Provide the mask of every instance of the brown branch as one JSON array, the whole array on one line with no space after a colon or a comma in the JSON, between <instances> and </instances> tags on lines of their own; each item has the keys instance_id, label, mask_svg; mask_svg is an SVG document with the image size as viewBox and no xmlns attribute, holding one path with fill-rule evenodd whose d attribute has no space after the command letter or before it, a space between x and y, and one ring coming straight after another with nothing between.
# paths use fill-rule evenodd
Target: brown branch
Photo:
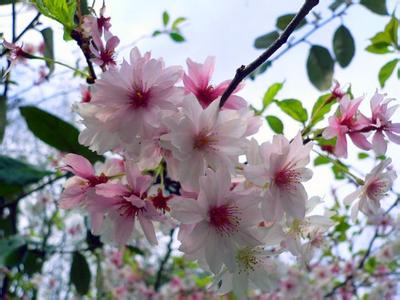
<instances>
[{"instance_id":1,"label":"brown branch","mask_svg":"<svg viewBox=\"0 0 400 300\"><path fill-rule=\"evenodd\" d=\"M305 18L312 9L319 4L319 0L306 0L300 10L292 20L276 41L263 53L255 60L246 66L242 65L241 67L237 69L235 76L228 87L222 95L220 103L221 108L225 103L229 97L234 91L240 83L243 80L265 62L282 46L286 43L289 37L294 31L296 28Z\"/></svg>"}]
</instances>

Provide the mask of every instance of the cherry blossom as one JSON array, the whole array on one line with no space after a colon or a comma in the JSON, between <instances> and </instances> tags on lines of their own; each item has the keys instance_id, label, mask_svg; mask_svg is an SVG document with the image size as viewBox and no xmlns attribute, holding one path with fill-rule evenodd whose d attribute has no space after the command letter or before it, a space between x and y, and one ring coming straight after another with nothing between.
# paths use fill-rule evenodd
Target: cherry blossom
<instances>
[{"instance_id":1,"label":"cherry blossom","mask_svg":"<svg viewBox=\"0 0 400 300\"><path fill-rule=\"evenodd\" d=\"M359 210L366 215L374 215L380 212L380 202L386 195L392 187L394 181L397 177L396 172L390 168L391 160L390 158L381 162L375 167L372 170L366 177L363 185L344 199L344 203L348 205L358 198L359 199L353 206L351 212L352 221L355 221Z\"/></svg>"},{"instance_id":2,"label":"cherry blossom","mask_svg":"<svg viewBox=\"0 0 400 300\"><path fill-rule=\"evenodd\" d=\"M152 221L159 220L159 214L151 201L147 199L147 192L152 183L152 177L148 175L142 175L132 162L126 162L126 176L127 184L119 183L108 183L100 184L96 189L96 193L104 198L99 199L101 200L91 201L88 205L88 211L94 213L101 213L105 215L108 220L112 225L112 239L117 243L123 245L127 243L132 236L136 219L138 220L145 235L150 244L157 245L157 239Z\"/></svg>"},{"instance_id":3,"label":"cherry blossom","mask_svg":"<svg viewBox=\"0 0 400 300\"><path fill-rule=\"evenodd\" d=\"M377 155L382 155L386 153L387 147L387 141L385 140L384 133L389 139L389 140L395 143L400 144L400 123L394 123L390 120L398 106L399 105L389 106L393 99L385 99L385 94L376 93L371 99L370 105L372 114L371 118L367 120L369 126L373 126L375 131L372 141L373 149Z\"/></svg>"},{"instance_id":4,"label":"cherry blossom","mask_svg":"<svg viewBox=\"0 0 400 300\"><path fill-rule=\"evenodd\" d=\"M311 142L304 145L300 134L298 134L291 143L283 135L275 135L272 143L267 142L261 145L258 153L259 158L255 160L260 162L253 165L250 164L244 167L244 174L249 181L265 189L264 196L261 207L265 221L272 221L279 220L284 214L284 212L290 216L301 219L305 217L307 193L304 187L301 183L308 180L312 177L312 170L305 168L309 161L309 154L313 145Z\"/></svg>"},{"instance_id":5,"label":"cherry blossom","mask_svg":"<svg viewBox=\"0 0 400 300\"><path fill-rule=\"evenodd\" d=\"M180 67L165 67L162 59L157 60L151 57L149 51L142 56L137 48L133 48L130 54L130 63L124 61L119 69L111 69L104 73L101 78L96 81L91 102L98 107L103 118L100 118L104 127L115 133L123 140L128 142L137 135L144 136L154 128L158 128L161 123L161 110L165 115L165 111L176 111L182 95L181 90L173 85L181 78L181 71Z\"/></svg>"},{"instance_id":6,"label":"cherry blossom","mask_svg":"<svg viewBox=\"0 0 400 300\"><path fill-rule=\"evenodd\" d=\"M355 145L362 149L367 150L371 149L372 145L368 141L362 130L366 126L359 119L360 115L358 111L358 107L363 99L362 97L351 100L347 94L341 98L336 115L329 117L329 125L323 132L323 137L327 139L337 138L335 150L335 155L342 157L347 157L347 140L346 135L350 135L349 136Z\"/></svg>"},{"instance_id":7,"label":"cherry blossom","mask_svg":"<svg viewBox=\"0 0 400 300\"><path fill-rule=\"evenodd\" d=\"M166 123L170 133L161 136L161 140L165 148L171 151L173 157L177 162L177 176L184 188L195 190L198 186L200 176L204 175L208 166L215 170L221 168L227 169L230 173L234 173L234 168L238 161L238 156L244 153L247 141L245 137L247 126L246 122L237 111L231 110L219 111L219 101L215 101L205 109L202 108L196 99L192 96L187 96L183 103L181 118L171 117Z\"/></svg>"},{"instance_id":8,"label":"cherry blossom","mask_svg":"<svg viewBox=\"0 0 400 300\"><path fill-rule=\"evenodd\" d=\"M243 194L231 189L230 175L219 168L215 173L208 168L206 176L200 177L200 190L197 199L180 197L170 200L171 211L171 215L183 224L192 225L191 228L183 227L183 232L179 237L182 244L180 248L186 254L193 255L198 259L204 258L208 266L213 273L218 273L224 263L231 270L235 270L236 266L235 259L235 253L236 245L248 246L252 247L262 244L252 233L252 229L261 219L258 208L260 198L253 193L249 193Z\"/></svg>"},{"instance_id":9,"label":"cherry blossom","mask_svg":"<svg viewBox=\"0 0 400 300\"><path fill-rule=\"evenodd\" d=\"M272 291L277 286L281 271L278 270L278 264L269 257L271 257L271 253L259 247L250 248L250 246L236 249L236 255L235 255L237 267L235 271L231 272L225 268L214 278L214 287L218 286L217 290L220 295L223 295L233 290L239 299L246 299L246 292L249 288L250 285L263 291Z\"/></svg>"},{"instance_id":10,"label":"cherry blossom","mask_svg":"<svg viewBox=\"0 0 400 300\"><path fill-rule=\"evenodd\" d=\"M104 200L104 198L96 194L96 189L98 185L114 180L115 177L119 177L124 171L124 166L119 159L110 159L103 165L97 167L99 170L96 175L94 168L88 160L80 155L72 154L67 154L64 159L65 166L61 169L71 172L76 175L68 179L64 185L64 190L60 197L59 204L60 208L64 209L87 208L90 202ZM103 223L103 213L90 212L90 218L93 232L98 232Z\"/></svg>"},{"instance_id":11,"label":"cherry blossom","mask_svg":"<svg viewBox=\"0 0 400 300\"><path fill-rule=\"evenodd\" d=\"M208 56L203 64L197 63L188 58L187 60L188 74L183 74L183 82L186 90L194 94L203 108L205 108L222 95L230 83L230 80L225 81L215 86L210 84L212 73L213 75L215 64L215 58ZM239 96L233 94L228 99L224 105L224 108L229 109L241 109L247 107L247 102ZM239 86L234 92L234 93L243 87Z\"/></svg>"}]
</instances>

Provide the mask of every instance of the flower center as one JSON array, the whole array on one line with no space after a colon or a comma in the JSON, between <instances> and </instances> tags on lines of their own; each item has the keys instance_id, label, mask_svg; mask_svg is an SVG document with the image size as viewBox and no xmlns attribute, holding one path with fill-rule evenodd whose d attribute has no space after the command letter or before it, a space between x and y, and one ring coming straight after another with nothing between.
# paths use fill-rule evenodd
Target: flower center
<instances>
[{"instance_id":1,"label":"flower center","mask_svg":"<svg viewBox=\"0 0 400 300\"><path fill-rule=\"evenodd\" d=\"M216 142L216 141L215 137L213 137L202 132L195 136L193 144L193 148L196 149L200 150L204 150L208 148L214 143Z\"/></svg>"},{"instance_id":2,"label":"flower center","mask_svg":"<svg viewBox=\"0 0 400 300\"><path fill-rule=\"evenodd\" d=\"M241 249L237 252L236 256L236 260L239 266L239 273L244 272L248 273L255 270L255 266L260 262L257 258L253 249L246 247L248 248Z\"/></svg>"},{"instance_id":3,"label":"flower center","mask_svg":"<svg viewBox=\"0 0 400 300\"><path fill-rule=\"evenodd\" d=\"M373 200L378 201L384 197L387 191L387 185L386 183L382 181L376 180L368 185L367 190L366 192L368 197Z\"/></svg>"},{"instance_id":4,"label":"flower center","mask_svg":"<svg viewBox=\"0 0 400 300\"><path fill-rule=\"evenodd\" d=\"M203 108L205 108L209 106L218 96L215 92L214 86L210 85L207 88L198 90L197 89L196 96Z\"/></svg>"},{"instance_id":5,"label":"flower center","mask_svg":"<svg viewBox=\"0 0 400 300\"><path fill-rule=\"evenodd\" d=\"M100 52L100 59L101 59L103 63L102 66L115 65L116 65L116 63L114 57L114 51L112 50L107 50L107 49L105 50Z\"/></svg>"},{"instance_id":6,"label":"flower center","mask_svg":"<svg viewBox=\"0 0 400 300\"><path fill-rule=\"evenodd\" d=\"M209 222L214 228L218 233L222 234L229 235L236 231L240 223L239 211L237 207L228 205L223 205L221 206L215 206L210 208L208 213L209 215Z\"/></svg>"},{"instance_id":7,"label":"flower center","mask_svg":"<svg viewBox=\"0 0 400 300\"><path fill-rule=\"evenodd\" d=\"M149 93L148 91L146 92L139 90L134 90L134 91L130 93L129 97L132 101L131 102L132 107L135 109L147 107L147 106L149 102Z\"/></svg>"},{"instance_id":8,"label":"flower center","mask_svg":"<svg viewBox=\"0 0 400 300\"><path fill-rule=\"evenodd\" d=\"M278 187L283 188L296 184L300 183L300 174L296 170L288 169L287 170L283 170L278 172L275 176L274 182Z\"/></svg>"},{"instance_id":9,"label":"flower center","mask_svg":"<svg viewBox=\"0 0 400 300\"><path fill-rule=\"evenodd\" d=\"M155 208L161 210L164 214L166 211L170 211L170 207L168 205L168 201L171 200L172 196L164 196L161 189L159 189L157 195L154 196L150 198Z\"/></svg>"},{"instance_id":10,"label":"flower center","mask_svg":"<svg viewBox=\"0 0 400 300\"><path fill-rule=\"evenodd\" d=\"M89 179L89 186L92 187L96 186L96 185L108 182L108 177L103 173L101 173L100 176L94 176Z\"/></svg>"},{"instance_id":11,"label":"flower center","mask_svg":"<svg viewBox=\"0 0 400 300\"><path fill-rule=\"evenodd\" d=\"M147 210L144 208L146 207L138 207L134 205L129 201L123 198L122 198L120 202L117 205L117 209L121 217L131 218L137 216L139 212Z\"/></svg>"}]
</instances>

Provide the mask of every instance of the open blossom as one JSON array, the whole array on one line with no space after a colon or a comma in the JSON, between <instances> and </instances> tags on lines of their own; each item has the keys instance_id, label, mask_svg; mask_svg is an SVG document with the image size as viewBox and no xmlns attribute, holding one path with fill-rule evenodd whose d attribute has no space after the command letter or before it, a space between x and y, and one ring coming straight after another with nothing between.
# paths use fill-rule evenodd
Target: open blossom
<instances>
[{"instance_id":1,"label":"open blossom","mask_svg":"<svg viewBox=\"0 0 400 300\"><path fill-rule=\"evenodd\" d=\"M371 172L366 176L364 185L363 185L344 199L344 203L348 205L358 198L359 200L352 206L351 214L353 221L357 219L358 211L362 212L366 215L374 215L380 212L380 202L391 188L395 179L397 178L396 172L390 168L391 159L386 159L373 168Z\"/></svg>"},{"instance_id":2,"label":"open blossom","mask_svg":"<svg viewBox=\"0 0 400 300\"><path fill-rule=\"evenodd\" d=\"M211 77L214 71L215 61L215 57L207 57L203 64L197 63L187 58L188 74L183 74L183 82L187 91L193 93L196 97L203 108L207 107L209 105L215 100L220 97L229 85L231 80L225 81L215 86L211 85ZM239 109L247 107L247 102L242 98L233 94L228 99L224 105L224 108L235 109ZM237 92L241 87L240 85L233 93Z\"/></svg>"},{"instance_id":3,"label":"open blossom","mask_svg":"<svg viewBox=\"0 0 400 300\"><path fill-rule=\"evenodd\" d=\"M96 175L94 168L88 160L82 156L74 154L67 154L64 159L65 166L61 169L72 172L75 176L68 179L64 185L64 189L60 197L59 206L63 209L86 208L90 201L98 201L101 197L95 193L96 187L100 184L105 183L113 180L113 177L121 175L124 171L124 167L120 160L114 159L107 161L98 173L100 175ZM90 214L93 231L96 232L101 226L103 218L103 214L94 212Z\"/></svg>"},{"instance_id":4,"label":"open blossom","mask_svg":"<svg viewBox=\"0 0 400 300\"><path fill-rule=\"evenodd\" d=\"M225 268L220 273L215 276L213 285L221 296L233 290L235 294L239 299L247 299L246 293L250 286L255 287L265 292L274 290L277 286L280 273L278 269L278 265L270 258L271 254L270 252L265 250L261 247L255 247L253 248L247 247L237 248L235 257L237 265L236 271L232 272Z\"/></svg>"},{"instance_id":5,"label":"open blossom","mask_svg":"<svg viewBox=\"0 0 400 300\"><path fill-rule=\"evenodd\" d=\"M182 117L174 117L166 121L169 133L161 137L164 147L172 152L172 156L177 160L177 176L183 187L189 190L196 190L199 178L204 175L208 166L215 170L221 168L226 169L233 173L235 164L238 162L238 156L244 153L246 142L245 136L247 128L247 118L241 118L239 111L229 110L219 111L219 101L215 101L205 109L202 108L196 99L192 96L188 96L183 100Z\"/></svg>"},{"instance_id":6,"label":"open blossom","mask_svg":"<svg viewBox=\"0 0 400 300\"><path fill-rule=\"evenodd\" d=\"M257 185L266 189L261 208L266 221L275 221L281 219L285 211L288 216L300 219L304 218L306 209L307 192L301 182L309 180L312 176L312 171L304 167L309 163L309 155L313 145L311 142L304 145L300 133L290 143L283 135L275 135L272 143L267 142L261 145L257 155L261 156L257 159L253 158L252 160L259 163L245 166L244 173L247 179ZM258 151L252 150L253 153ZM254 143L253 146L258 147Z\"/></svg>"},{"instance_id":7,"label":"open blossom","mask_svg":"<svg viewBox=\"0 0 400 300\"><path fill-rule=\"evenodd\" d=\"M90 110L80 107L82 121L88 128L81 133L80 142L95 149L110 150L105 146L114 147L118 144L118 139L128 143L137 137L145 137L161 125L162 116L169 112L175 112L182 98L181 89L174 86L181 76L181 69L177 67L164 67L164 63L161 59L157 60L150 57L150 52L142 56L136 47L130 53L130 63L124 61L119 69L111 69L102 74L101 78L96 81L93 91ZM112 143L108 142L107 138L115 141Z\"/></svg>"},{"instance_id":8,"label":"open blossom","mask_svg":"<svg viewBox=\"0 0 400 300\"><path fill-rule=\"evenodd\" d=\"M382 155L386 153L387 147L387 142L385 139L385 134L389 140L395 143L400 144L400 123L392 123L391 118L398 107L398 105L390 106L389 105L394 99L385 99L385 94L376 93L371 99L370 105L372 114L371 119L366 119L367 126L373 126L375 131L372 141L373 149L377 155Z\"/></svg>"},{"instance_id":9,"label":"open blossom","mask_svg":"<svg viewBox=\"0 0 400 300\"><path fill-rule=\"evenodd\" d=\"M368 141L365 134L360 131L366 126L363 122L360 122L360 115L358 111L358 107L363 99L362 97L352 100L351 100L347 94L341 98L338 111L334 116L329 117L329 125L323 132L323 137L327 139L337 138L335 149L335 155L343 157L347 157L347 140L346 135L350 135L349 136L355 145L362 149L367 150L371 149L372 145Z\"/></svg>"},{"instance_id":10,"label":"open blossom","mask_svg":"<svg viewBox=\"0 0 400 300\"><path fill-rule=\"evenodd\" d=\"M131 237L134 230L135 220L138 220L145 235L150 244L157 244L157 239L152 221L159 219L159 215L151 200L147 199L147 192L152 183L152 177L148 175L142 175L132 162L126 162L126 176L127 184L117 183L105 183L97 186L96 193L104 198L89 202L87 210L94 213L103 213L112 225L112 239L119 244L126 244Z\"/></svg>"},{"instance_id":11,"label":"open blossom","mask_svg":"<svg viewBox=\"0 0 400 300\"><path fill-rule=\"evenodd\" d=\"M184 253L199 259L205 258L205 260L212 272L218 273L224 263L232 271L236 269L235 252L238 245L253 247L261 244L252 231L254 226L261 220L258 207L259 201L259 197L253 193L241 193L231 190L230 175L221 169L214 172L208 169L206 176L201 177L200 182L200 190L197 199L180 197L170 200L171 215L183 224L179 237L182 244L180 248ZM191 225L190 230L185 230L185 225Z\"/></svg>"},{"instance_id":12,"label":"open blossom","mask_svg":"<svg viewBox=\"0 0 400 300\"><path fill-rule=\"evenodd\" d=\"M293 255L297 257L299 261L307 265L313 256L314 249L319 248L322 246L324 240L323 235L334 223L331 219L333 212L325 211L324 215L314 214L313 211L316 206L322 202L319 197L313 196L306 203L306 215L304 219L290 218L286 218L285 226L286 234L281 243L282 246L290 251Z\"/></svg>"},{"instance_id":13,"label":"open blossom","mask_svg":"<svg viewBox=\"0 0 400 300\"><path fill-rule=\"evenodd\" d=\"M116 65L115 54L115 48L119 45L120 41L118 37L111 34L110 32L106 31L104 36L105 40L105 46L103 41L100 36L93 35L92 39L93 43L90 44L90 48L91 52L94 56L91 60L96 64L105 69L108 67L112 67Z\"/></svg>"}]
</instances>

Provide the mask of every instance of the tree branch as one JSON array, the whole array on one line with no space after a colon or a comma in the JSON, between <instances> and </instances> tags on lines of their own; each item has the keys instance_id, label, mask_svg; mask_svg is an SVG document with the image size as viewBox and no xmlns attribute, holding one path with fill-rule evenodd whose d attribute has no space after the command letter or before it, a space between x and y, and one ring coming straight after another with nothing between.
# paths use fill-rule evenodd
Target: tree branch
<instances>
[{"instance_id":1,"label":"tree branch","mask_svg":"<svg viewBox=\"0 0 400 300\"><path fill-rule=\"evenodd\" d=\"M319 4L319 0L306 0L300 10L286 28L276 41L263 53L255 60L246 66L242 65L241 67L237 69L235 76L228 87L222 95L220 103L220 107L224 107L223 106L229 97L234 91L243 79L244 79L266 61L282 46L286 43L289 37L300 23L308 14L315 6Z\"/></svg>"},{"instance_id":2,"label":"tree branch","mask_svg":"<svg viewBox=\"0 0 400 300\"><path fill-rule=\"evenodd\" d=\"M158 291L161 286L161 281L165 265L169 259L171 255L172 250L173 236L175 229L171 229L169 234L170 238L170 239L167 245L167 250L165 255L163 259L160 264L156 277L156 280L154 286L154 290L157 291Z\"/></svg>"}]
</instances>

